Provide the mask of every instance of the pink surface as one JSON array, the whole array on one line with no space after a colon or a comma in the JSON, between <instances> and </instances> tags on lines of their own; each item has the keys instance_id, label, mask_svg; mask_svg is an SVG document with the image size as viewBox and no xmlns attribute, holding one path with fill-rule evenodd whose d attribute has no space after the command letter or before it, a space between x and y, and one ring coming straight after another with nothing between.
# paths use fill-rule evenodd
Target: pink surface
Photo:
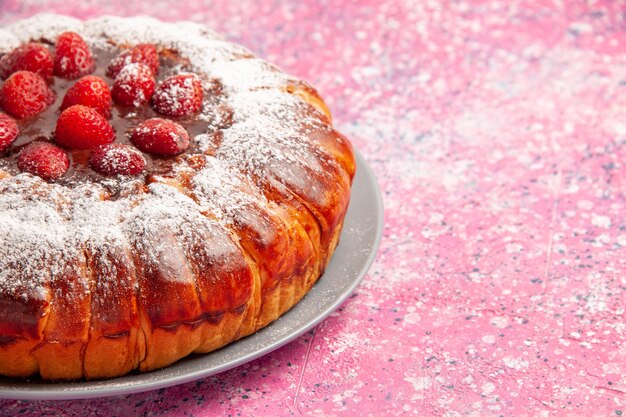
<instances>
[{"instance_id":1,"label":"pink surface","mask_svg":"<svg viewBox=\"0 0 626 417\"><path fill-rule=\"evenodd\" d=\"M86 18L102 14L149 14L167 20L189 19L203 22L317 86L336 116L336 123L370 162L384 191L386 226L379 257L354 298L310 333L270 355L220 375L160 391L88 401L40 402L0 401L0 415L40 415L313 416L417 415L422 416L619 416L626 412L626 339L624 322L626 281L626 151L626 4L621 1L457 1L419 0L264 2L242 1L180 2L76 1L9 1L0 2L0 24L47 10Z\"/></svg>"}]
</instances>

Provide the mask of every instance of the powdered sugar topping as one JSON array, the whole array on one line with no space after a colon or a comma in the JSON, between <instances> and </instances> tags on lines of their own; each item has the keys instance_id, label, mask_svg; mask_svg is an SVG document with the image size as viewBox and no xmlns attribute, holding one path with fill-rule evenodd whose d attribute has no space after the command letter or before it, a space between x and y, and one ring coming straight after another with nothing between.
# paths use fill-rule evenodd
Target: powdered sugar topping
<instances>
[{"instance_id":1,"label":"powdered sugar topping","mask_svg":"<svg viewBox=\"0 0 626 417\"><path fill-rule=\"evenodd\" d=\"M72 188L48 183L24 173L0 182L0 294L29 298L47 298L51 280L63 276L66 268L85 269L85 248L98 248L106 252L107 248L138 249L146 264L166 262L168 247L146 248L147 242L159 242L166 228L182 242L200 239L199 230L226 230L239 212L270 204L248 175L263 176L269 165L304 184L306 170L321 170L317 153L306 137L307 132L328 128L322 117L307 104L287 92L287 87L298 81L265 61L254 58L246 48L224 41L204 26L190 22L170 24L145 17L135 18L106 17L84 22L54 15L40 15L0 29L0 52L6 52L20 43L33 39L54 41L59 34L68 29L79 33L90 46L108 50L118 45L155 44L158 50L173 50L188 62L186 69L198 73L204 87L216 79L225 94L220 103L203 106L197 118L207 123L207 133L195 137L196 152L207 152L204 166L195 173L189 183L191 198L174 187L156 182L146 187L139 183L131 183L121 195L114 198L105 191L113 180L101 180L102 187L76 186ZM224 233L210 249L213 256L229 256L238 249ZM183 94L191 86L194 76L180 86L161 93L167 99ZM117 77L131 77L138 64L130 64ZM113 278L115 266L111 263L110 270Z\"/></svg>"}]
</instances>

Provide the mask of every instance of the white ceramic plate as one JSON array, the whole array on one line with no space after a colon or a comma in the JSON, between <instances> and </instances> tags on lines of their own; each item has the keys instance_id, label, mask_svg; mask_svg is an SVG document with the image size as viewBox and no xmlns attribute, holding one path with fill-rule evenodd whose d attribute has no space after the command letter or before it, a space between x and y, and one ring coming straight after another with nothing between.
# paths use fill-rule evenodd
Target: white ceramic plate
<instances>
[{"instance_id":1,"label":"white ceramic plate","mask_svg":"<svg viewBox=\"0 0 626 417\"><path fill-rule=\"evenodd\" d=\"M357 167L350 204L345 220L340 243L325 273L303 300L276 321L256 333L209 354L189 356L166 368L146 373L135 373L107 380L51 383L37 379L21 380L0 378L0 398L39 400L79 399L136 393L175 385L202 378L233 368L262 356L294 340L318 324L342 304L355 289L371 265L375 257L383 230L383 213L382 198L374 175L360 154L356 151Z\"/></svg>"}]
</instances>

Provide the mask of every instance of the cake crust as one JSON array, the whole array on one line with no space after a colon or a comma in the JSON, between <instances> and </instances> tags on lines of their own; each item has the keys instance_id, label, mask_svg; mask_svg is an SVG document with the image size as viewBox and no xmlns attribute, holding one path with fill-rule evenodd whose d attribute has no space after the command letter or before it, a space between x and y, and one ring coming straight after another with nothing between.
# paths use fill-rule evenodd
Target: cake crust
<instances>
[{"instance_id":1,"label":"cake crust","mask_svg":"<svg viewBox=\"0 0 626 417\"><path fill-rule=\"evenodd\" d=\"M225 41L205 26L190 22L166 23L146 17L129 18L107 17L84 21L57 15L39 15L0 29L0 56L31 40L52 46L61 32L73 31L81 35L92 49L113 53L140 43L155 44L161 58L173 61L172 71L192 71L199 75L206 97L190 131L192 144L188 151L172 158L155 160L146 176L103 178L96 175L85 179L79 170L54 183L17 170L12 158L0 158L0 375L15 377L39 375L46 380L90 379L120 376L137 369L147 371L166 366L192 353L207 353L254 332L278 318L300 300L321 276L339 241L356 166L350 142L332 127L329 109L311 85L285 74L243 47ZM31 137L49 133L41 126L27 128L22 136ZM84 151L70 153L74 165L89 157ZM58 112L62 96L47 111Z\"/></svg>"}]
</instances>

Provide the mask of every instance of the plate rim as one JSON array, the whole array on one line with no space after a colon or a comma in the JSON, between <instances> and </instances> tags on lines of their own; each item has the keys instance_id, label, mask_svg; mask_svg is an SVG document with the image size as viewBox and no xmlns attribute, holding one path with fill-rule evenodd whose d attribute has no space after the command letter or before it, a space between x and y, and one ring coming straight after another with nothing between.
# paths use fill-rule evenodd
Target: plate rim
<instances>
[{"instance_id":1,"label":"plate rim","mask_svg":"<svg viewBox=\"0 0 626 417\"><path fill-rule=\"evenodd\" d=\"M376 258L382 237L384 226L384 206L380 187L373 171L358 150L353 149L357 165L356 176L365 183L364 189L371 189L373 200L372 212L375 222L375 234L367 256L359 268L355 279L330 303L312 319L292 331L257 350L240 356L213 367L195 370L176 375L166 375L158 378L158 371L164 372L175 367L176 363L162 369L143 374L135 374L139 380L128 382L124 381L125 376L110 379L90 381L44 382L29 385L27 381L18 380L14 382L9 378L0 379L0 399L13 400L70 400L100 398L146 392L174 386L218 374L237 367L266 355L298 338L322 322L348 299L362 281ZM276 325L280 318L264 328L240 340L245 340L271 330L272 324ZM143 381L140 377L149 375L157 373L157 379ZM306 299L307 296L282 316L286 316ZM354 203L352 198L350 204Z\"/></svg>"}]
</instances>

